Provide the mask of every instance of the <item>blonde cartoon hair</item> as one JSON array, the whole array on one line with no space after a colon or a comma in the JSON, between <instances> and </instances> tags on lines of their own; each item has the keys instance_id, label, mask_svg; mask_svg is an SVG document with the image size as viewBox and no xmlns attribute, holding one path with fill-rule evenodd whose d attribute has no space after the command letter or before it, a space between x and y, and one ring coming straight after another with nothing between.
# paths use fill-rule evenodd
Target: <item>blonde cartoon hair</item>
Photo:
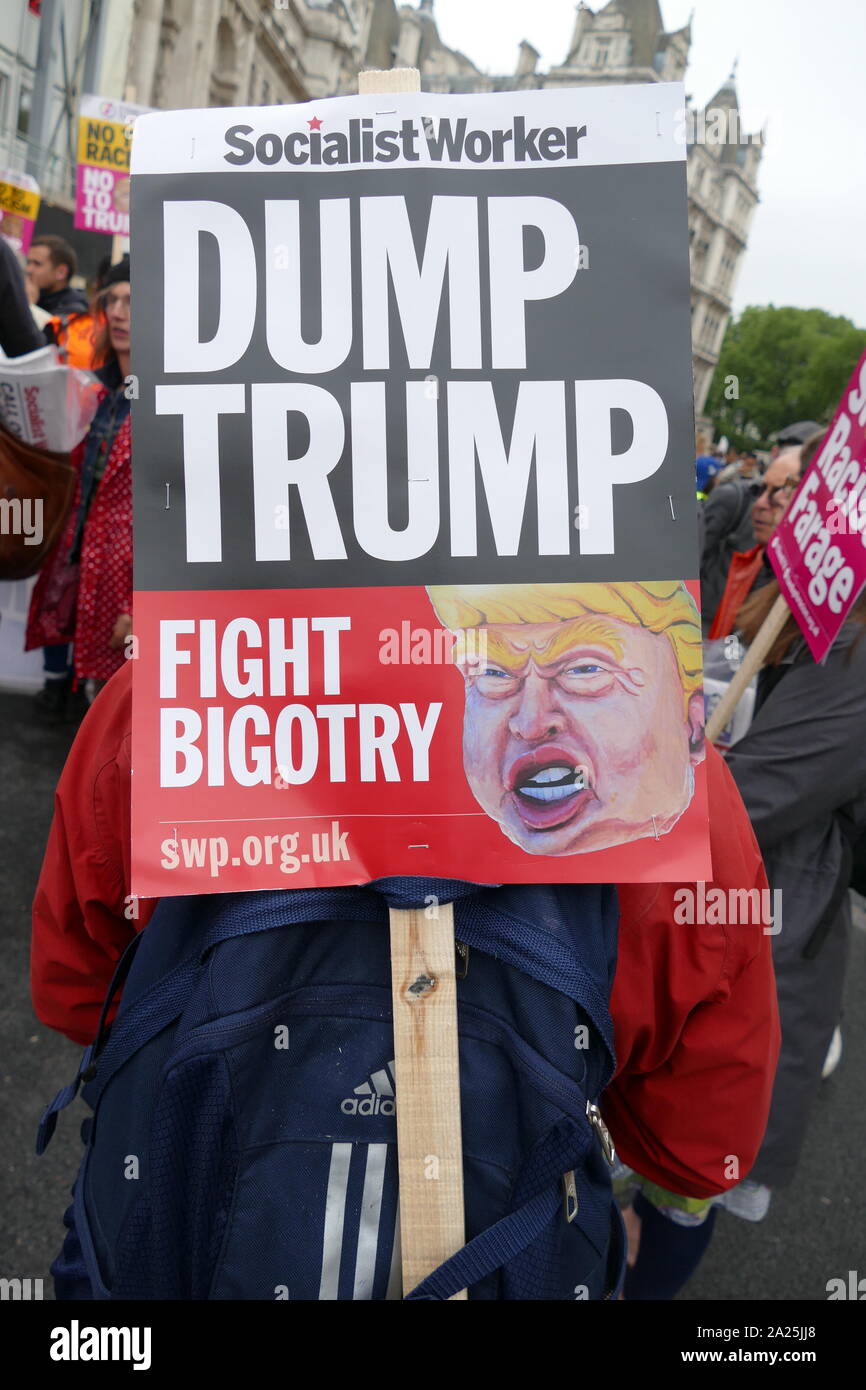
<instances>
[{"instance_id":1,"label":"blonde cartoon hair","mask_svg":"<svg viewBox=\"0 0 866 1390\"><path fill-rule=\"evenodd\" d=\"M439 621L447 629L457 632L493 625L566 623L594 614L641 626L651 632L665 635L673 650L682 683L686 713L690 698L701 691L703 685L701 631L697 606L682 581L659 582L585 583L430 586L427 591ZM460 637L454 659L459 659Z\"/></svg>"}]
</instances>

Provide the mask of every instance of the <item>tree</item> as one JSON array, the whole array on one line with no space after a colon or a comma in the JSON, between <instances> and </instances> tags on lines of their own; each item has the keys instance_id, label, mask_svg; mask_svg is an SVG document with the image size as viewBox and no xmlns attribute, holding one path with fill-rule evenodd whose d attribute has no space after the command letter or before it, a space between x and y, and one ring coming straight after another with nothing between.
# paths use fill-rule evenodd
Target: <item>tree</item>
<instances>
[{"instance_id":1,"label":"tree","mask_svg":"<svg viewBox=\"0 0 866 1390\"><path fill-rule=\"evenodd\" d=\"M706 406L718 434L725 434L742 445L757 438L768 444L770 435L793 422L810 419L825 424L831 419L842 392L866 344L866 330L857 328L851 320L816 309L771 306L746 308L738 319L729 323Z\"/></svg>"}]
</instances>

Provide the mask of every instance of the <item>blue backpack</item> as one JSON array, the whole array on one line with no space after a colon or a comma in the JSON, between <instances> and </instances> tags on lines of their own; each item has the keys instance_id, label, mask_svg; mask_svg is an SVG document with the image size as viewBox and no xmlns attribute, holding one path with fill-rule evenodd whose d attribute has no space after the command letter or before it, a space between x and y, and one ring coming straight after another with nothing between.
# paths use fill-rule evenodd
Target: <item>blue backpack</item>
<instances>
[{"instance_id":1,"label":"blue backpack","mask_svg":"<svg viewBox=\"0 0 866 1390\"><path fill-rule=\"evenodd\" d=\"M624 1270L624 1229L611 1190L612 1150L596 1104L615 1067L608 1001L615 967L617 912L615 889L601 886L480 886L441 880L391 879L358 888L221 895L163 900L118 966L95 1043L86 1052L75 1081L58 1094L42 1118L37 1150L43 1152L62 1110L79 1091L95 1113L81 1127L86 1149L75 1187L71 1220L93 1297L104 1299L377 1300L402 1297L401 1281L388 908L453 901L459 953L458 1001L466 1244L406 1297L440 1301L467 1287L470 1299L574 1300L618 1298ZM126 983L111 1032L103 1024L113 995Z\"/></svg>"}]
</instances>

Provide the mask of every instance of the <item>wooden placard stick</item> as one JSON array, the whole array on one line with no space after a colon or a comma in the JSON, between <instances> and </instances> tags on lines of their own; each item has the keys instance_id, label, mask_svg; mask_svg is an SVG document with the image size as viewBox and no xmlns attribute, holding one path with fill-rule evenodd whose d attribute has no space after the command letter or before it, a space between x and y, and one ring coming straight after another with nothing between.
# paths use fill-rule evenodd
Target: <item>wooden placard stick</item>
<instances>
[{"instance_id":1,"label":"wooden placard stick","mask_svg":"<svg viewBox=\"0 0 866 1390\"><path fill-rule=\"evenodd\" d=\"M426 909L390 910L391 959L394 1030L401 1242L404 1292L408 1292L464 1244L463 1180L453 906L441 903L430 918ZM454 1297L466 1299L465 1290Z\"/></svg>"},{"instance_id":2,"label":"wooden placard stick","mask_svg":"<svg viewBox=\"0 0 866 1390\"><path fill-rule=\"evenodd\" d=\"M113 234L111 243L110 264L115 264L122 259L123 253L123 246L124 240L129 240L121 234ZM124 92L124 102L131 104L135 104L136 94L136 86L127 83Z\"/></svg>"},{"instance_id":3,"label":"wooden placard stick","mask_svg":"<svg viewBox=\"0 0 866 1390\"><path fill-rule=\"evenodd\" d=\"M743 661L707 724L705 734L708 741L713 742L728 724L742 695L756 673L763 664L766 656L785 624L790 614L790 609L785 597L779 595L746 654Z\"/></svg>"},{"instance_id":4,"label":"wooden placard stick","mask_svg":"<svg viewBox=\"0 0 866 1390\"><path fill-rule=\"evenodd\" d=\"M463 1247L465 1237L453 906L449 903L422 909L390 910L390 928L403 1289L408 1293L447 1258ZM421 90L418 69L361 72L358 91L362 94L383 94ZM465 1289L454 1300L467 1299Z\"/></svg>"}]
</instances>

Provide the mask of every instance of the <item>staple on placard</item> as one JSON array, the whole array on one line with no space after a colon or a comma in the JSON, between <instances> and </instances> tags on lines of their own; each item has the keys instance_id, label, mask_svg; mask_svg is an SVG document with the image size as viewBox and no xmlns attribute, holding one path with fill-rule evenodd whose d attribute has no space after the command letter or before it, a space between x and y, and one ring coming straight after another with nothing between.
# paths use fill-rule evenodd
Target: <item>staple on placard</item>
<instances>
[{"instance_id":1,"label":"staple on placard","mask_svg":"<svg viewBox=\"0 0 866 1390\"><path fill-rule=\"evenodd\" d=\"M671 515L673 520L676 520L676 515L672 495L669 495L669 500Z\"/></svg>"},{"instance_id":2,"label":"staple on placard","mask_svg":"<svg viewBox=\"0 0 866 1390\"><path fill-rule=\"evenodd\" d=\"M657 841L660 839L656 824L656 820L655 816L652 816L652 821L654 836Z\"/></svg>"},{"instance_id":3,"label":"staple on placard","mask_svg":"<svg viewBox=\"0 0 866 1390\"><path fill-rule=\"evenodd\" d=\"M421 849L419 848L429 849L429 844L419 844L413 845L411 844L407 846L410 849Z\"/></svg>"}]
</instances>

